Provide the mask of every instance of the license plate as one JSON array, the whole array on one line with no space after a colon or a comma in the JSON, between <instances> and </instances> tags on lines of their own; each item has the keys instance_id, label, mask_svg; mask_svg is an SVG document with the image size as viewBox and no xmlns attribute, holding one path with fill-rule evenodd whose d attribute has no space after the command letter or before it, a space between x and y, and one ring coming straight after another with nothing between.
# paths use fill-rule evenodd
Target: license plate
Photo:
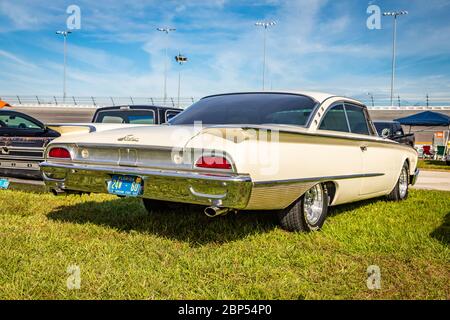
<instances>
[{"instance_id":1,"label":"license plate","mask_svg":"<svg viewBox=\"0 0 450 320\"><path fill-rule=\"evenodd\" d=\"M0 178L0 189L8 189L10 183L8 179Z\"/></svg>"},{"instance_id":2,"label":"license plate","mask_svg":"<svg viewBox=\"0 0 450 320\"><path fill-rule=\"evenodd\" d=\"M142 178L133 176L114 175L108 183L108 192L111 194L134 197L139 196L142 192Z\"/></svg>"}]
</instances>

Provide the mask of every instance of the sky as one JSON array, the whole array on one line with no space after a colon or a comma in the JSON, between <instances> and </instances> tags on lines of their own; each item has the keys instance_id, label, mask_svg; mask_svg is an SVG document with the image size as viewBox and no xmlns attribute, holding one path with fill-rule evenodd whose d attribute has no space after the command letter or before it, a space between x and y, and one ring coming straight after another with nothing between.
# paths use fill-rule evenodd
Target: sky
<instances>
[{"instance_id":1,"label":"sky","mask_svg":"<svg viewBox=\"0 0 450 320\"><path fill-rule=\"evenodd\" d=\"M178 88L178 73L181 69L181 96L197 97L225 92L262 90L263 29L255 26L255 21L273 20L278 23L267 31L267 51L266 88L274 90L312 90L365 98L369 92L378 97L387 97L390 91L393 17L381 17L381 29L368 30L366 22L370 15L366 12L369 5L378 5L382 11L407 10L409 14L398 18L398 31L396 93L404 99L420 99L428 93L433 98L450 96L450 0L383 0L375 1L353 0L260 0L250 1L214 0L155 1L130 0L64 1L0 0L0 95L62 95L63 81L63 37L55 34L55 30L66 30L67 10L68 5L78 5L81 10L81 28L68 36L67 92L69 96L116 96L163 97L164 61L166 46L168 51L168 96L176 96ZM188 57L188 62L182 66L177 65L173 57L179 53ZM177 29L168 36L155 28L166 26Z\"/></svg>"}]
</instances>

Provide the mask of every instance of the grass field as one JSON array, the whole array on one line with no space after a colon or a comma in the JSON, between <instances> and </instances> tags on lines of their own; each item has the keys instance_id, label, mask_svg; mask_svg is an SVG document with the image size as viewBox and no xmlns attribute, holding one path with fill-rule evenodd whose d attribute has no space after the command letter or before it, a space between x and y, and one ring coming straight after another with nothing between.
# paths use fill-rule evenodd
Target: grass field
<instances>
[{"instance_id":1,"label":"grass field","mask_svg":"<svg viewBox=\"0 0 450 320\"><path fill-rule=\"evenodd\" d=\"M273 216L266 214L239 214L211 220L196 210L157 212L148 216L139 200L118 198L105 195L55 197L47 194L8 190L0 192L0 299L294 299L450 299L450 193L427 191L412 191L408 200L403 203L389 203L381 199L334 208L321 232L306 234L287 233L277 227ZM381 267L381 290L369 290L366 285L367 269L371 264ZM66 283L68 277L67 268L71 264L79 265L81 273L81 289L68 290Z\"/></svg>"},{"instance_id":2,"label":"grass field","mask_svg":"<svg viewBox=\"0 0 450 320\"><path fill-rule=\"evenodd\" d=\"M421 169L435 171L450 171L450 166L448 165L446 165L446 163L442 161L428 160L419 160L418 164L418 168Z\"/></svg>"}]
</instances>

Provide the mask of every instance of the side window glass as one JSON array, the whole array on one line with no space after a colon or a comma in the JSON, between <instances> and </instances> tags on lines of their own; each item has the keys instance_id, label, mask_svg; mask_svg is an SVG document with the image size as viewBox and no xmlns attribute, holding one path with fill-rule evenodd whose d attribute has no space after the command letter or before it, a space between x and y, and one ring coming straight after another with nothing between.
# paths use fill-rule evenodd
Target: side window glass
<instances>
[{"instance_id":1,"label":"side window glass","mask_svg":"<svg viewBox=\"0 0 450 320\"><path fill-rule=\"evenodd\" d=\"M368 127L368 123L366 118L365 113L363 108L351 105L346 105L346 111L350 127L352 133L366 135L370 135Z\"/></svg>"},{"instance_id":2,"label":"side window glass","mask_svg":"<svg viewBox=\"0 0 450 320\"><path fill-rule=\"evenodd\" d=\"M342 105L338 105L330 109L326 114L323 119L319 129L321 130L325 130L343 132L349 132L347 121L344 109Z\"/></svg>"},{"instance_id":3,"label":"side window glass","mask_svg":"<svg viewBox=\"0 0 450 320\"><path fill-rule=\"evenodd\" d=\"M173 111L167 111L166 114L166 122L167 122L173 118L178 114L179 114L179 112Z\"/></svg>"}]
</instances>

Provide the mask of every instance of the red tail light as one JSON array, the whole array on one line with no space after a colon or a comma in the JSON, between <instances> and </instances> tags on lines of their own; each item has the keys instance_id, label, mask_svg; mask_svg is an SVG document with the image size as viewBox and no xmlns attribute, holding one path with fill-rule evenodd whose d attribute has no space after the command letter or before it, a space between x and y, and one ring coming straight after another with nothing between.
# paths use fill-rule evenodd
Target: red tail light
<instances>
[{"instance_id":1,"label":"red tail light","mask_svg":"<svg viewBox=\"0 0 450 320\"><path fill-rule=\"evenodd\" d=\"M225 169L227 170L232 169L232 166L225 157L224 157L202 156L204 157L199 158L195 165L196 167L212 169Z\"/></svg>"},{"instance_id":2,"label":"red tail light","mask_svg":"<svg viewBox=\"0 0 450 320\"><path fill-rule=\"evenodd\" d=\"M58 147L56 148L52 148L49 152L48 156L52 158L70 159L71 157L70 153L67 149L63 148L58 148Z\"/></svg>"}]
</instances>

